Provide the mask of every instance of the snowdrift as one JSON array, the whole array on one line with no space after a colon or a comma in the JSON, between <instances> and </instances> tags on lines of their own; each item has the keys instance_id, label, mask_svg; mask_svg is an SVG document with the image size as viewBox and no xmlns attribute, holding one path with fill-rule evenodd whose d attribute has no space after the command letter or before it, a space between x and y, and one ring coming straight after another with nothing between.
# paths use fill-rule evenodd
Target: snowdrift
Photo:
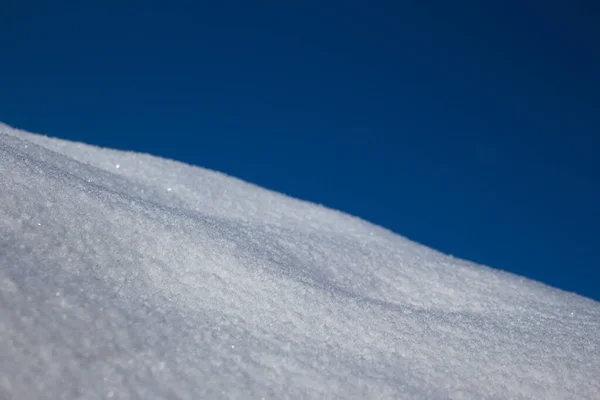
<instances>
[{"instance_id":1,"label":"snowdrift","mask_svg":"<svg viewBox=\"0 0 600 400\"><path fill-rule=\"evenodd\" d=\"M256 398L600 398L600 303L526 279L447 256L357 218L278 194L216 172L142 154L116 151L31 134L0 124L0 399Z\"/></svg>"}]
</instances>

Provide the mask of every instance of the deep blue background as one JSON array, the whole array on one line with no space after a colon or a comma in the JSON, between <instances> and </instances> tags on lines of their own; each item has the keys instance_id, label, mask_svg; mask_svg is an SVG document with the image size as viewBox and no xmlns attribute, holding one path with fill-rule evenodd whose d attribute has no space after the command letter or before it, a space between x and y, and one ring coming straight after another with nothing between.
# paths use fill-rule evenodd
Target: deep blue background
<instances>
[{"instance_id":1,"label":"deep blue background","mask_svg":"<svg viewBox=\"0 0 600 400\"><path fill-rule=\"evenodd\" d=\"M595 2L541 2L525 1L357 2L259 1L177 2L37 2L13 1L0 4L0 120L21 129L110 147L151 153L222 171L266 187L357 215L442 251L516 273L600 300L600 275L597 251L600 234L600 60L600 14Z\"/></svg>"}]
</instances>

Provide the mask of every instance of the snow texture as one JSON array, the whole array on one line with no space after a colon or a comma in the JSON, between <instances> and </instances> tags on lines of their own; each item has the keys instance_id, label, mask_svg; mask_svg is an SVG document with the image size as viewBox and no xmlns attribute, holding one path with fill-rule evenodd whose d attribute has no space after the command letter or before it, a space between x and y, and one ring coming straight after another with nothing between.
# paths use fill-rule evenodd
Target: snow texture
<instances>
[{"instance_id":1,"label":"snow texture","mask_svg":"<svg viewBox=\"0 0 600 400\"><path fill-rule=\"evenodd\" d=\"M357 218L310 203L287 197L212 171L147 155L110 150L31 134L0 124L0 399L42 399L361 398L600 398L600 303L517 276L450 257Z\"/></svg>"}]
</instances>

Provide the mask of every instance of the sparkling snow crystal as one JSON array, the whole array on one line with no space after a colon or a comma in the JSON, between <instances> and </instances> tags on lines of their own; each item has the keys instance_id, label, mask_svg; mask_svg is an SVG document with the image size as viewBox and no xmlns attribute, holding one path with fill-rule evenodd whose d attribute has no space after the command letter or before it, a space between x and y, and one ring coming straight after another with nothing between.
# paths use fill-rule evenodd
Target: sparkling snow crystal
<instances>
[{"instance_id":1,"label":"sparkling snow crystal","mask_svg":"<svg viewBox=\"0 0 600 400\"><path fill-rule=\"evenodd\" d=\"M363 220L263 189L219 173L147 155L116 151L34 135L0 125L0 399L75 399L330 398L600 398L600 303L510 274L449 257Z\"/></svg>"}]
</instances>

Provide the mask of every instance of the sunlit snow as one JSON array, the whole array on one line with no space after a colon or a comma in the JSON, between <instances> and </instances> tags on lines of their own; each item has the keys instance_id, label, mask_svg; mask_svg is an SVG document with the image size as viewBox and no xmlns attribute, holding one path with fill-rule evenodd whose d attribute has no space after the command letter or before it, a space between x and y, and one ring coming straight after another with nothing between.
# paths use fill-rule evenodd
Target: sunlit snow
<instances>
[{"instance_id":1,"label":"sunlit snow","mask_svg":"<svg viewBox=\"0 0 600 400\"><path fill-rule=\"evenodd\" d=\"M441 254L358 218L281 195L212 171L147 155L109 150L26 133L0 124L0 399L85 399L320 398L600 398L600 303L522 278Z\"/></svg>"}]
</instances>

